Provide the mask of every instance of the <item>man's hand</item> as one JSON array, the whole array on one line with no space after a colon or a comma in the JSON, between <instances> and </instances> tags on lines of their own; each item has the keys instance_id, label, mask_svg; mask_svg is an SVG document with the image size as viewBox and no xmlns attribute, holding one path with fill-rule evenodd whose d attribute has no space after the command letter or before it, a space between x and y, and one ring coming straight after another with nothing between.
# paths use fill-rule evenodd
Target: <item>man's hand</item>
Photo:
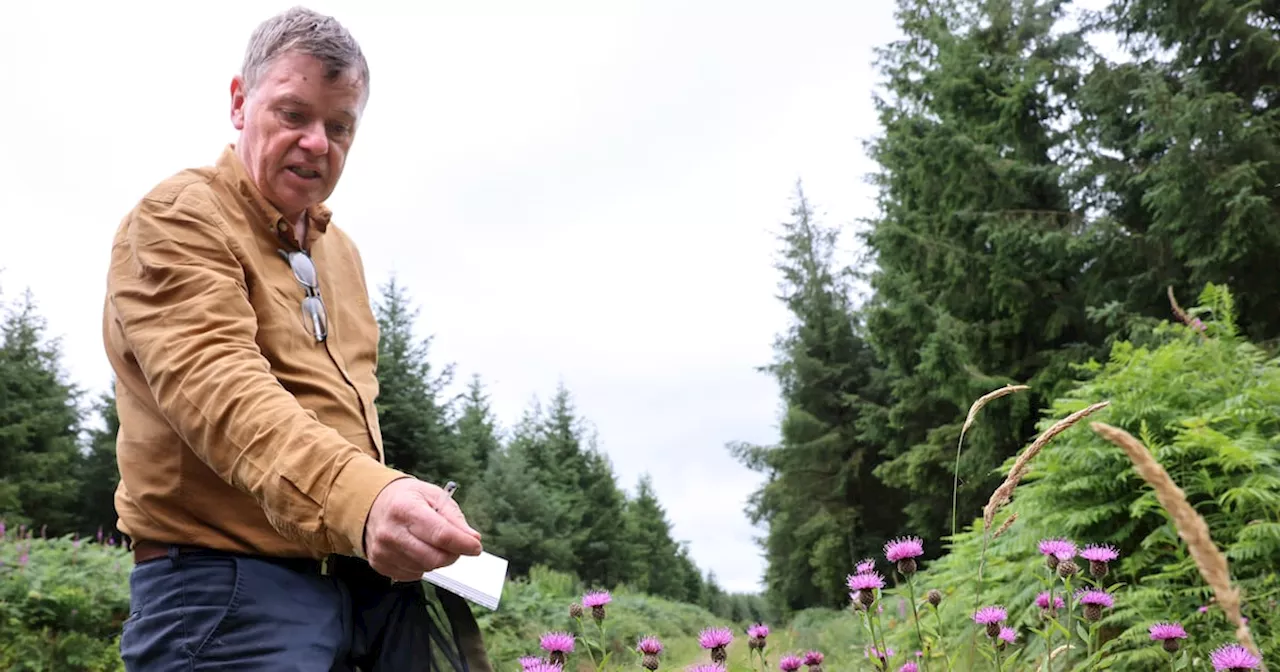
<instances>
[{"instance_id":1,"label":"man's hand","mask_svg":"<svg viewBox=\"0 0 1280 672\"><path fill-rule=\"evenodd\" d=\"M402 478L387 485L374 501L365 525L365 550L369 563L376 571L397 581L417 581L425 572L452 564L461 555L479 555L482 550L480 534L469 526L455 501L439 487L413 478Z\"/></svg>"}]
</instances>

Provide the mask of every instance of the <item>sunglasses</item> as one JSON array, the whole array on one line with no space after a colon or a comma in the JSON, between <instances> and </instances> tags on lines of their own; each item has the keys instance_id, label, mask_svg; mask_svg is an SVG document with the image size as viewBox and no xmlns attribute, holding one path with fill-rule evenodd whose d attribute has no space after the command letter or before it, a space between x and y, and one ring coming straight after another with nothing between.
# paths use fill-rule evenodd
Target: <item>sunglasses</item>
<instances>
[{"instance_id":1,"label":"sunglasses","mask_svg":"<svg viewBox=\"0 0 1280 672\"><path fill-rule=\"evenodd\" d=\"M282 257L290 264L296 280L306 291L306 295L301 304L307 330L319 343L327 339L327 314L320 294L317 270L311 258L306 252L296 250L290 251L278 250Z\"/></svg>"}]
</instances>

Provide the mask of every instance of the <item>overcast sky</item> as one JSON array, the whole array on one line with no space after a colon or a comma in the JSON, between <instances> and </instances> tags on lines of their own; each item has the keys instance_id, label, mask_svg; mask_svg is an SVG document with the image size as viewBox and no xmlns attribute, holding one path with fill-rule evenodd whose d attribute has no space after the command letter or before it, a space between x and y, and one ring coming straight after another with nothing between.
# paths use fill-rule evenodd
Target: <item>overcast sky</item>
<instances>
[{"instance_id":1,"label":"overcast sky","mask_svg":"<svg viewBox=\"0 0 1280 672\"><path fill-rule=\"evenodd\" d=\"M771 360L771 341L788 319L775 297L774 238L799 177L827 223L844 224L873 213L862 142L878 130L872 106L872 48L895 35L889 1L538 3L544 14L526 14L527 3L417 3L417 13L401 13L400 3L315 1L308 6L338 16L360 40L372 67L372 97L342 180L331 202L336 220L360 245L371 284L396 274L421 310L420 333L434 335L433 361L456 363L459 381L480 373L502 423L511 424L534 395L546 399L563 380L598 433L625 488L649 471L679 539L689 540L695 560L731 590L757 590L764 566L742 509L761 478L738 465L724 448L729 441L772 442L777 436L778 394L774 381L754 368ZM266 2L7 3L0 16L0 223L0 294L8 301L29 287L64 348L70 378L89 390L102 390L111 377L101 342L101 301L111 238L122 216L151 185L183 167L210 164L235 136L228 117L229 89L250 32L261 19L294 3Z\"/></svg>"}]
</instances>

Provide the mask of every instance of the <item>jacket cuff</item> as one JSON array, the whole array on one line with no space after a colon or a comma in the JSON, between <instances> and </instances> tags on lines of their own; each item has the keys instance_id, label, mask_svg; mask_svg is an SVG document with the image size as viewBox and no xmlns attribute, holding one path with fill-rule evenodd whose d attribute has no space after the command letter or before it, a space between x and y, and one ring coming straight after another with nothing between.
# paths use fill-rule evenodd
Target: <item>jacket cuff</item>
<instances>
[{"instance_id":1,"label":"jacket cuff","mask_svg":"<svg viewBox=\"0 0 1280 672\"><path fill-rule=\"evenodd\" d=\"M376 498L387 485L394 481L411 476L386 466L369 456L362 454L348 461L334 480L326 503L324 516L329 530L330 541L335 553L365 559L364 532L368 515Z\"/></svg>"}]
</instances>

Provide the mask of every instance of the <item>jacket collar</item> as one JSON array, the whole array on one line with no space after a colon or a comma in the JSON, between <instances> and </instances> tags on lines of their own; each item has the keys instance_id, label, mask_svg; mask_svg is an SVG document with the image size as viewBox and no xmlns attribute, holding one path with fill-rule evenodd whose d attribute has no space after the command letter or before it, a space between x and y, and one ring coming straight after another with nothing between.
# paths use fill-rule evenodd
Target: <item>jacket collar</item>
<instances>
[{"instance_id":1,"label":"jacket collar","mask_svg":"<svg viewBox=\"0 0 1280 672\"><path fill-rule=\"evenodd\" d=\"M251 178L246 168L235 151L235 145L232 143L225 146L216 164L218 176L230 186L246 203L257 224L293 245L298 246L294 231L293 223L288 221L280 211L264 197ZM325 204L321 203L307 208L308 226L306 250L326 231L332 218L332 212Z\"/></svg>"}]
</instances>

